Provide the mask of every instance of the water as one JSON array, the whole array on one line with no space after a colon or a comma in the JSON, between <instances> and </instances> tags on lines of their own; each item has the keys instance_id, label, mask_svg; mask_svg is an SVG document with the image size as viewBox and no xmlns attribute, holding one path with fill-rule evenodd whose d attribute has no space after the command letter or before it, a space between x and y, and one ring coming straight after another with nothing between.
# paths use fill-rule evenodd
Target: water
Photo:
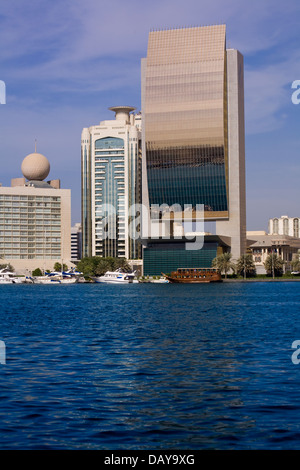
<instances>
[{"instance_id":1,"label":"water","mask_svg":"<svg viewBox=\"0 0 300 470\"><path fill-rule=\"evenodd\" d=\"M6 364L0 364L0 449L213 449L298 449L300 439L300 366L292 362L292 342L300 339L300 318L299 314L300 282L257 282L208 285L162 285L156 284L110 285L0 285L0 339L6 344Z\"/></svg>"}]
</instances>

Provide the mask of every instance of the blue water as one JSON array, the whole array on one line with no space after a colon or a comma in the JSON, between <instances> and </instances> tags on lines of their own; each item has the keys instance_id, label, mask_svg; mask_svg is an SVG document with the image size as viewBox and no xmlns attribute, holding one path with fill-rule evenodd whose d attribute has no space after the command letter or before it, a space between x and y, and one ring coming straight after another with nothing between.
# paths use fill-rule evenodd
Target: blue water
<instances>
[{"instance_id":1,"label":"blue water","mask_svg":"<svg viewBox=\"0 0 300 470\"><path fill-rule=\"evenodd\" d=\"M300 282L255 282L205 285L166 285L152 284L116 285L6 285L0 286L0 339L6 344L6 364L0 364L0 449L265 449L298 449L300 441L300 366L292 362L292 342L300 339Z\"/></svg>"}]
</instances>

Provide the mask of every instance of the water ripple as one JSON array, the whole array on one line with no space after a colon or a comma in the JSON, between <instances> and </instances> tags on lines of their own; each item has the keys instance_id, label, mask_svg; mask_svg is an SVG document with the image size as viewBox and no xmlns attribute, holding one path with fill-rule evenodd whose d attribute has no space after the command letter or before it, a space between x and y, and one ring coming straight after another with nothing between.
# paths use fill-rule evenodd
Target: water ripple
<instances>
[{"instance_id":1,"label":"water ripple","mask_svg":"<svg viewBox=\"0 0 300 470\"><path fill-rule=\"evenodd\" d=\"M291 362L291 343L300 337L299 309L300 283L240 283L202 286L147 285L115 286L91 285L61 286L0 286L1 308L0 312L1 338L6 344L6 365L0 365L0 449L257 449L296 449L299 441L300 427L299 367Z\"/></svg>"}]
</instances>

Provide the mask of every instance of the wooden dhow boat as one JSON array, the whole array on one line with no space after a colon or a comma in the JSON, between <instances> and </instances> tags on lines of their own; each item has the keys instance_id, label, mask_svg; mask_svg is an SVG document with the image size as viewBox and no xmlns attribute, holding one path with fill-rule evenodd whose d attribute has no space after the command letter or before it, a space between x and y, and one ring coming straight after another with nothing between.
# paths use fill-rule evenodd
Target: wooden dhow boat
<instances>
[{"instance_id":1,"label":"wooden dhow boat","mask_svg":"<svg viewBox=\"0 0 300 470\"><path fill-rule=\"evenodd\" d=\"M222 281L221 272L216 268L178 268L177 271L172 272L170 276L162 273L170 283L201 283L220 282Z\"/></svg>"}]
</instances>

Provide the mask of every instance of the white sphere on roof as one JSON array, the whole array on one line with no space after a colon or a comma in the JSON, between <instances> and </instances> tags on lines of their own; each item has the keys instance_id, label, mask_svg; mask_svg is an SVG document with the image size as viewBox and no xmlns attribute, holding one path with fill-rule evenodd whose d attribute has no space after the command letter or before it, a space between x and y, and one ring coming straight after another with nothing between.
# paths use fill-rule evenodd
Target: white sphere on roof
<instances>
[{"instance_id":1,"label":"white sphere on roof","mask_svg":"<svg viewBox=\"0 0 300 470\"><path fill-rule=\"evenodd\" d=\"M21 170L25 178L29 180L36 180L41 181L45 179L48 175L50 171L50 164L47 158L43 155L39 153L34 152L26 156L23 161L21 166Z\"/></svg>"}]
</instances>

